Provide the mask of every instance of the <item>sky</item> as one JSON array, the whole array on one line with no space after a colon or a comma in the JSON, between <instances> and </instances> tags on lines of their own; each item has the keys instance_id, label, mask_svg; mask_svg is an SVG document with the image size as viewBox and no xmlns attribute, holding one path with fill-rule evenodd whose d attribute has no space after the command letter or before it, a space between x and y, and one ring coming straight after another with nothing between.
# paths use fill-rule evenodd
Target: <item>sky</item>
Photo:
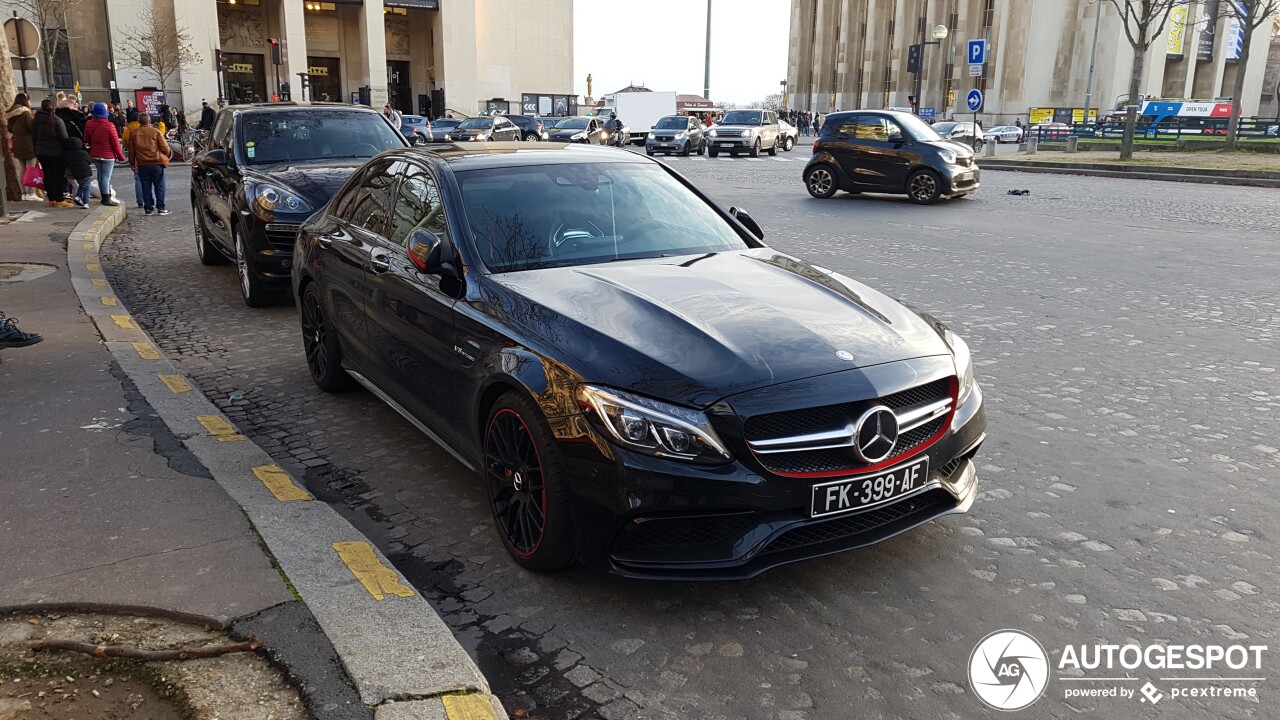
<instances>
[{"instance_id":1,"label":"sky","mask_svg":"<svg viewBox=\"0 0 1280 720\"><path fill-rule=\"evenodd\" d=\"M574 0L574 90L580 97L587 94L586 75L592 74L595 99L633 83L657 91L703 94L707 0ZM712 0L711 100L742 104L749 103L781 90L780 81L785 80L791 0Z\"/></svg>"}]
</instances>

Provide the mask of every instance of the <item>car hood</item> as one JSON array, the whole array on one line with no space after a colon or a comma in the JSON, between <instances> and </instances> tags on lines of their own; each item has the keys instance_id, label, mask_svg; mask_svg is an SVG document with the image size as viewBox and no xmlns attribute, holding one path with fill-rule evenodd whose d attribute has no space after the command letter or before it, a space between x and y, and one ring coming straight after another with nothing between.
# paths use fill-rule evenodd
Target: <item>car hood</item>
<instances>
[{"instance_id":1,"label":"car hood","mask_svg":"<svg viewBox=\"0 0 1280 720\"><path fill-rule=\"evenodd\" d=\"M548 131L551 137L569 137L576 134L589 132L584 129L553 129Z\"/></svg>"},{"instance_id":2,"label":"car hood","mask_svg":"<svg viewBox=\"0 0 1280 720\"><path fill-rule=\"evenodd\" d=\"M709 128L718 131L716 132L727 131L739 132L749 130L756 131L768 126L748 125L726 125L718 124Z\"/></svg>"},{"instance_id":3,"label":"car hood","mask_svg":"<svg viewBox=\"0 0 1280 720\"><path fill-rule=\"evenodd\" d=\"M324 205L355 171L365 163L367 159L354 158L340 161L333 160L314 163L284 163L256 166L244 172L245 181L257 184L268 183L278 185L299 195L316 209Z\"/></svg>"},{"instance_id":4,"label":"car hood","mask_svg":"<svg viewBox=\"0 0 1280 720\"><path fill-rule=\"evenodd\" d=\"M513 324L547 344L545 351L576 367L585 379L696 407L704 407L728 395L778 383L917 357L950 354L934 326L904 305L853 280L767 248L706 255L489 275L502 296L491 308Z\"/></svg>"},{"instance_id":5,"label":"car hood","mask_svg":"<svg viewBox=\"0 0 1280 720\"><path fill-rule=\"evenodd\" d=\"M956 154L957 158L972 158L977 156L970 145L954 140L945 139L940 141L928 141L926 144L941 148L944 148Z\"/></svg>"}]
</instances>

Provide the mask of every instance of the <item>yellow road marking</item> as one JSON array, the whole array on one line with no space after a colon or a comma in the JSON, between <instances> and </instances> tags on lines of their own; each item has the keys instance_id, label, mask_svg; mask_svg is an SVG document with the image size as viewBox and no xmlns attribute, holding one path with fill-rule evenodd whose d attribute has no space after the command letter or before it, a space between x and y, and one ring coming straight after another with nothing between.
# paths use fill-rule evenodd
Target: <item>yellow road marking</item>
<instances>
[{"instance_id":1,"label":"yellow road marking","mask_svg":"<svg viewBox=\"0 0 1280 720\"><path fill-rule=\"evenodd\" d=\"M158 378L175 394L187 392L192 390L192 386L180 375L174 374L158 374Z\"/></svg>"},{"instance_id":2,"label":"yellow road marking","mask_svg":"<svg viewBox=\"0 0 1280 720\"><path fill-rule=\"evenodd\" d=\"M305 501L314 499L307 491L295 484L293 480L288 473L278 466L273 464L253 468L254 473L278 501Z\"/></svg>"},{"instance_id":3,"label":"yellow road marking","mask_svg":"<svg viewBox=\"0 0 1280 720\"><path fill-rule=\"evenodd\" d=\"M96 263L90 263L86 265L86 269L90 272L101 272L100 265Z\"/></svg>"},{"instance_id":4,"label":"yellow road marking","mask_svg":"<svg viewBox=\"0 0 1280 720\"><path fill-rule=\"evenodd\" d=\"M136 342L131 344L137 353L142 359L153 360L159 360L162 356L149 342Z\"/></svg>"},{"instance_id":5,"label":"yellow road marking","mask_svg":"<svg viewBox=\"0 0 1280 720\"><path fill-rule=\"evenodd\" d=\"M403 597L409 597L415 594L413 589L401 583L397 574L380 562L371 545L365 542L340 542L332 544L340 558L356 578L376 600L383 601L385 593Z\"/></svg>"},{"instance_id":6,"label":"yellow road marking","mask_svg":"<svg viewBox=\"0 0 1280 720\"><path fill-rule=\"evenodd\" d=\"M485 695L477 693L468 693L456 695L443 695L441 699L445 709L446 715L449 720L496 720L497 716L489 699Z\"/></svg>"},{"instance_id":7,"label":"yellow road marking","mask_svg":"<svg viewBox=\"0 0 1280 720\"><path fill-rule=\"evenodd\" d=\"M235 429L230 423L220 416L216 415L203 415L196 418L199 423L213 436L230 436L236 433Z\"/></svg>"},{"instance_id":8,"label":"yellow road marking","mask_svg":"<svg viewBox=\"0 0 1280 720\"><path fill-rule=\"evenodd\" d=\"M245 435L235 434L229 435L220 435L216 437L219 442L237 442L246 440Z\"/></svg>"},{"instance_id":9,"label":"yellow road marking","mask_svg":"<svg viewBox=\"0 0 1280 720\"><path fill-rule=\"evenodd\" d=\"M87 251L95 249L95 244L91 242L84 242L83 249Z\"/></svg>"},{"instance_id":10,"label":"yellow road marking","mask_svg":"<svg viewBox=\"0 0 1280 720\"><path fill-rule=\"evenodd\" d=\"M98 260L97 253L86 253L84 257L85 261L94 261Z\"/></svg>"},{"instance_id":11,"label":"yellow road marking","mask_svg":"<svg viewBox=\"0 0 1280 720\"><path fill-rule=\"evenodd\" d=\"M118 306L118 301L116 298L108 296L104 296L100 298L101 302L104 306L112 306L110 307Z\"/></svg>"},{"instance_id":12,"label":"yellow road marking","mask_svg":"<svg viewBox=\"0 0 1280 720\"><path fill-rule=\"evenodd\" d=\"M112 319L117 326L123 329L132 330L137 329L133 322L131 317L127 315L111 315Z\"/></svg>"},{"instance_id":13,"label":"yellow road marking","mask_svg":"<svg viewBox=\"0 0 1280 720\"><path fill-rule=\"evenodd\" d=\"M107 281L102 278L93 278L91 281L94 286L103 287L107 287Z\"/></svg>"}]
</instances>

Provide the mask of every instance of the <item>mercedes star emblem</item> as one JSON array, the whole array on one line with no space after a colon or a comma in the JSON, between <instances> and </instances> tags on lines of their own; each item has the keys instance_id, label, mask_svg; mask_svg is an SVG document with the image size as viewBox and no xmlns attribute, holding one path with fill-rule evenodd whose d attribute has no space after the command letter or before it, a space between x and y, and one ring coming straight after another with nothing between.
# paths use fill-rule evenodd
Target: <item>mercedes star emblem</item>
<instances>
[{"instance_id":1,"label":"mercedes star emblem","mask_svg":"<svg viewBox=\"0 0 1280 720\"><path fill-rule=\"evenodd\" d=\"M882 405L878 405L869 409L856 421L853 432L854 450L857 457L868 464L880 462L891 455L896 445L899 429L897 418L892 410Z\"/></svg>"},{"instance_id":2,"label":"mercedes star emblem","mask_svg":"<svg viewBox=\"0 0 1280 720\"><path fill-rule=\"evenodd\" d=\"M836 356L840 359L846 361L851 362L855 359L853 355L847 351L843 350L836 351Z\"/></svg>"}]
</instances>

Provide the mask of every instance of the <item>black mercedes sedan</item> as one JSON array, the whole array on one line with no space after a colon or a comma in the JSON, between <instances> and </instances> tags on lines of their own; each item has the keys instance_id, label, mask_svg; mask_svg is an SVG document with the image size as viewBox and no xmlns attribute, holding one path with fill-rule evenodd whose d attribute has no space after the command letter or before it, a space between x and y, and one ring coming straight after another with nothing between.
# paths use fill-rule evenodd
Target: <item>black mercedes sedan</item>
<instances>
[{"instance_id":1,"label":"black mercedes sedan","mask_svg":"<svg viewBox=\"0 0 1280 720\"><path fill-rule=\"evenodd\" d=\"M777 565L872 544L944 515L968 511L979 491L973 458L986 436L983 403L966 343L942 323L856 281L766 246L759 226L745 211L726 210L665 165L635 154L572 145L498 143L386 152L370 161L301 229L292 266L307 363L314 382L329 392L360 383L479 474L488 494L499 537L516 563L534 570L552 570L577 561L632 577L695 579L745 578Z\"/></svg>"},{"instance_id":2,"label":"black mercedes sedan","mask_svg":"<svg viewBox=\"0 0 1280 720\"><path fill-rule=\"evenodd\" d=\"M199 258L204 265L224 264L229 258L236 263L243 300L252 308L273 305L288 290L294 243L301 222L326 203L334 191L363 163L386 149L407 147L408 141L377 112L365 107L333 104L273 103L229 106L218 113L206 147L192 159L191 199L196 247Z\"/></svg>"}]
</instances>

